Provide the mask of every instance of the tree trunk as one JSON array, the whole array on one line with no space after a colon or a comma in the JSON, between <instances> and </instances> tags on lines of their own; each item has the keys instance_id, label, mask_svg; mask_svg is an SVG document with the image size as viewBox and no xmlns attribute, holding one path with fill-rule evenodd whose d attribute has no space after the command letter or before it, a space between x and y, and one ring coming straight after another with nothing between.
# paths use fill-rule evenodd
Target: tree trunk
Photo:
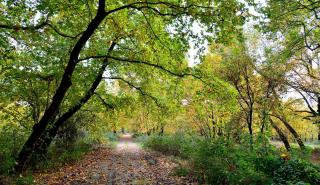
<instances>
[{"instance_id":1,"label":"tree trunk","mask_svg":"<svg viewBox=\"0 0 320 185\"><path fill-rule=\"evenodd\" d=\"M291 149L290 145L285 134L283 132L274 122L271 118L269 120L271 125L276 131L284 145L287 151L290 151Z\"/></svg>"},{"instance_id":2,"label":"tree trunk","mask_svg":"<svg viewBox=\"0 0 320 185\"><path fill-rule=\"evenodd\" d=\"M248 113L247 118L248 129L251 136L253 135L252 127L253 117L253 112L252 107L251 107Z\"/></svg>"},{"instance_id":3,"label":"tree trunk","mask_svg":"<svg viewBox=\"0 0 320 185\"><path fill-rule=\"evenodd\" d=\"M159 135L162 136L163 136L164 132L164 128L163 124L160 128L160 130Z\"/></svg>"},{"instance_id":4,"label":"tree trunk","mask_svg":"<svg viewBox=\"0 0 320 185\"><path fill-rule=\"evenodd\" d=\"M269 112L265 109L263 109L262 112L262 123L260 131L261 134L263 134L267 126L268 118L268 113L266 112Z\"/></svg>"},{"instance_id":5,"label":"tree trunk","mask_svg":"<svg viewBox=\"0 0 320 185\"><path fill-rule=\"evenodd\" d=\"M320 96L318 96L317 99L317 114L319 114L315 116L319 116L320 114ZM320 140L320 124L317 120L317 123L316 123L318 126L318 143Z\"/></svg>"},{"instance_id":6,"label":"tree trunk","mask_svg":"<svg viewBox=\"0 0 320 185\"><path fill-rule=\"evenodd\" d=\"M277 118L281 121L282 121L285 126L290 132L293 135L301 150L304 150L305 148L305 146L301 138L297 132L295 130L289 123L285 118L279 115L271 115Z\"/></svg>"},{"instance_id":7,"label":"tree trunk","mask_svg":"<svg viewBox=\"0 0 320 185\"><path fill-rule=\"evenodd\" d=\"M102 79L103 74L108 64L108 58L106 58L103 63L100 69L96 78L92 84L90 88L77 104L71 108L59 118L56 121L50 129L45 132L47 133L43 135L44 137L40 139L43 141L40 147L35 150L37 154L38 153L41 153L46 152L47 147L49 146L56 135L59 129L63 124L66 121L78 111L89 99L93 96L94 92L100 83ZM113 42L110 47L108 51L109 54L114 48L115 44L115 42Z\"/></svg>"},{"instance_id":8,"label":"tree trunk","mask_svg":"<svg viewBox=\"0 0 320 185\"><path fill-rule=\"evenodd\" d=\"M71 77L77 64L80 52L87 41L92 35L97 28L106 16L104 9L105 9L105 0L99 0L99 7L98 12L94 19L90 23L87 28L77 42L74 47L70 54L70 57L66 68L59 86L55 93L53 97L50 105L38 123L33 126L31 134L25 143L20 152L16 161L17 163L15 167L15 172L20 173L25 169L26 165L31 157L33 153L35 148L37 148L41 145L42 141L40 139L43 135L48 125L53 122L57 114L59 108L68 90L72 86Z\"/></svg>"}]
</instances>

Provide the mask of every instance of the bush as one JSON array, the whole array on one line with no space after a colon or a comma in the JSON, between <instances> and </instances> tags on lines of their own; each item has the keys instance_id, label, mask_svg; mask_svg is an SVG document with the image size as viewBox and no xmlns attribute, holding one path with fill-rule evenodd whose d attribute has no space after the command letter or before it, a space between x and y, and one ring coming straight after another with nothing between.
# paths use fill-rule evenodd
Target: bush
<instances>
[{"instance_id":1,"label":"bush","mask_svg":"<svg viewBox=\"0 0 320 185\"><path fill-rule=\"evenodd\" d=\"M157 151L167 154L178 156L187 160L191 169L187 169L182 166L176 168L176 174L183 175L191 174L198 179L201 183L210 184L320 184L319 168L306 161L299 159L283 160L274 147L270 145L266 142L262 142L261 139L251 142L237 143L231 140L220 138L210 140L203 138L186 136L177 134L178 135L160 136L155 135L147 138L144 142L144 146Z\"/></svg>"},{"instance_id":2,"label":"bush","mask_svg":"<svg viewBox=\"0 0 320 185\"><path fill-rule=\"evenodd\" d=\"M15 184L18 185L33 185L34 183L33 177L32 175L28 175L24 177L20 176L22 177L17 177L15 180Z\"/></svg>"},{"instance_id":3,"label":"bush","mask_svg":"<svg viewBox=\"0 0 320 185\"><path fill-rule=\"evenodd\" d=\"M299 183L316 184L320 184L320 169L313 165L305 161L294 159L293 160L285 161L286 160L281 160L280 164L273 172L273 179L275 184L294 184Z\"/></svg>"},{"instance_id":4,"label":"bush","mask_svg":"<svg viewBox=\"0 0 320 185\"><path fill-rule=\"evenodd\" d=\"M106 137L108 141L113 142L117 141L119 136L118 135L117 133L109 132L108 132L103 135L105 135L105 139Z\"/></svg>"},{"instance_id":5,"label":"bush","mask_svg":"<svg viewBox=\"0 0 320 185\"><path fill-rule=\"evenodd\" d=\"M210 184L267 184L271 180L264 172L257 170L253 162L254 156L247 152L246 149L241 150L238 145L233 142L229 140L219 138L213 141L207 140L203 140L199 143L197 148L192 154L191 158L193 162L193 166L195 173L200 180L201 181Z\"/></svg>"},{"instance_id":6,"label":"bush","mask_svg":"<svg viewBox=\"0 0 320 185\"><path fill-rule=\"evenodd\" d=\"M68 148L60 148L56 145L51 146L48 151L48 153L44 156L33 156L32 163L33 163L32 167L33 166L31 170L37 169L40 170L48 169L65 165L67 163L71 163L78 160L88 152L90 151L92 147L92 143L88 142L84 139L78 141Z\"/></svg>"},{"instance_id":7,"label":"bush","mask_svg":"<svg viewBox=\"0 0 320 185\"><path fill-rule=\"evenodd\" d=\"M196 142L197 138L193 138L193 140L191 137L179 134L175 135L171 135L165 136L153 135L149 137L143 141L143 146L151 149L157 151L161 152L167 155L171 155L178 156L185 158L186 158L190 155L190 151L194 149Z\"/></svg>"},{"instance_id":8,"label":"bush","mask_svg":"<svg viewBox=\"0 0 320 185\"><path fill-rule=\"evenodd\" d=\"M0 174L8 174L13 168L15 164L15 157L17 156L18 152L22 146L24 141L26 137L29 133L24 128L14 127L9 125L5 125L1 127L0 128Z\"/></svg>"},{"instance_id":9,"label":"bush","mask_svg":"<svg viewBox=\"0 0 320 185\"><path fill-rule=\"evenodd\" d=\"M89 151L90 151L91 147L90 145L78 145L78 146L73 148L72 150L68 150L63 153L59 156L58 161L63 164L64 163L73 162L79 160L83 155Z\"/></svg>"},{"instance_id":10,"label":"bush","mask_svg":"<svg viewBox=\"0 0 320 185\"><path fill-rule=\"evenodd\" d=\"M6 155L0 154L0 174L8 174L13 168L15 164L15 160L14 157L10 156L11 155Z\"/></svg>"},{"instance_id":11,"label":"bush","mask_svg":"<svg viewBox=\"0 0 320 185\"><path fill-rule=\"evenodd\" d=\"M133 138L137 138L145 136L145 134L139 132L135 132L132 136Z\"/></svg>"}]
</instances>

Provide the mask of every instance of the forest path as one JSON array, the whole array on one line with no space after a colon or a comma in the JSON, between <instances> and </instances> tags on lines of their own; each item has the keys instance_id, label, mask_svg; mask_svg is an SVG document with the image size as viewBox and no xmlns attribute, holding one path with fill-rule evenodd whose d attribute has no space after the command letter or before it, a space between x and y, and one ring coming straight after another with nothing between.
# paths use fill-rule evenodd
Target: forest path
<instances>
[{"instance_id":1,"label":"forest path","mask_svg":"<svg viewBox=\"0 0 320 185\"><path fill-rule=\"evenodd\" d=\"M142 150L136 142L134 142L132 135L128 134L124 134L119 138L118 142L116 146L116 151L120 153L138 153L142 152Z\"/></svg>"},{"instance_id":2,"label":"forest path","mask_svg":"<svg viewBox=\"0 0 320 185\"><path fill-rule=\"evenodd\" d=\"M131 135L127 134L123 134L119 139L115 148L113 149L103 146L98 147L84 156L85 157L74 164L65 166L47 173L39 173L35 175L35 180L36 184L65 185L87 185L92 184L102 185L134 184L132 185L159 184L195 184L182 177L173 176L172 173L174 169L177 165L168 159L168 157L158 153L145 151L135 142Z\"/></svg>"}]
</instances>

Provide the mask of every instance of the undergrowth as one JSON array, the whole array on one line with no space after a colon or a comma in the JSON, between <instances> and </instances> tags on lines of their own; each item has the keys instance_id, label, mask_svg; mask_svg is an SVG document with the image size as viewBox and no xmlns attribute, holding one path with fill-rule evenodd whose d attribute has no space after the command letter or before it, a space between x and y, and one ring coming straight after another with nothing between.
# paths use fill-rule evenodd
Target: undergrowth
<instances>
[{"instance_id":1,"label":"undergrowth","mask_svg":"<svg viewBox=\"0 0 320 185\"><path fill-rule=\"evenodd\" d=\"M293 149L292 153L287 153L274 147L267 142L263 142L260 140L253 141L252 144L245 144L251 142L236 142L230 139L219 138L213 139L207 139L199 137L194 137L176 134L163 136L154 135L147 138L143 141L144 147L161 152L165 154L178 156L188 162L179 165L176 170L175 175L190 176L196 179L202 184L282 184L313 184L320 184L320 167L309 162L308 158L310 157L311 150L307 149L306 151L302 152L297 149Z\"/></svg>"}]
</instances>

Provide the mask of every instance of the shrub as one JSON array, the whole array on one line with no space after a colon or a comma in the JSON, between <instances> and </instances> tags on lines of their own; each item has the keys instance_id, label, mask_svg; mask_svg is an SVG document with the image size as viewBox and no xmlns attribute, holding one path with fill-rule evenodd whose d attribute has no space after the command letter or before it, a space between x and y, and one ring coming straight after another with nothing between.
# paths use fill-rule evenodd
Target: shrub
<instances>
[{"instance_id":1,"label":"shrub","mask_svg":"<svg viewBox=\"0 0 320 185\"><path fill-rule=\"evenodd\" d=\"M145 136L145 134L139 132L135 132L132 136L134 138L138 138L142 136Z\"/></svg>"},{"instance_id":2,"label":"shrub","mask_svg":"<svg viewBox=\"0 0 320 185\"><path fill-rule=\"evenodd\" d=\"M286 160L281 160L280 164L277 169L274 170L272 174L273 175L273 179L275 184L288 184L305 183L316 184L320 184L320 169L315 166L305 161L304 161L297 159L292 159L294 160L284 161Z\"/></svg>"},{"instance_id":3,"label":"shrub","mask_svg":"<svg viewBox=\"0 0 320 185\"><path fill-rule=\"evenodd\" d=\"M0 127L0 174L7 174L12 170L14 165L15 165L15 158L23 144L24 141L26 137L29 133L27 132L25 128L16 127L8 125L3 125L5 126Z\"/></svg>"},{"instance_id":4,"label":"shrub","mask_svg":"<svg viewBox=\"0 0 320 185\"><path fill-rule=\"evenodd\" d=\"M141 134L142 135L138 135L134 136L136 142L143 144L144 143L149 139L149 136Z\"/></svg>"},{"instance_id":5,"label":"shrub","mask_svg":"<svg viewBox=\"0 0 320 185\"><path fill-rule=\"evenodd\" d=\"M15 160L12 156L8 155L3 155L3 154L1 155L0 153L0 174L7 174L12 170L14 165L15 165Z\"/></svg>"},{"instance_id":6,"label":"shrub","mask_svg":"<svg viewBox=\"0 0 320 185\"><path fill-rule=\"evenodd\" d=\"M204 140L199 143L197 149L193 153L191 157L193 162L193 167L199 179L203 182L210 184L267 184L270 180L266 174L256 169L254 164L252 161L253 156L249 154L246 150L242 150L232 141L221 138L213 141L208 140Z\"/></svg>"},{"instance_id":7,"label":"shrub","mask_svg":"<svg viewBox=\"0 0 320 185\"><path fill-rule=\"evenodd\" d=\"M105 139L106 137L108 141L113 142L118 140L118 134L116 133L110 132L108 132L103 135L105 135Z\"/></svg>"},{"instance_id":8,"label":"shrub","mask_svg":"<svg viewBox=\"0 0 320 185\"><path fill-rule=\"evenodd\" d=\"M191 137L179 134L175 134L177 135L167 135L165 136L153 135L149 137L143 142L143 146L151 149L157 151L161 152L167 155L171 155L178 156L185 158L186 158L190 155L190 151L194 149L196 142L194 141L198 139L196 138L191 138Z\"/></svg>"},{"instance_id":9,"label":"shrub","mask_svg":"<svg viewBox=\"0 0 320 185\"><path fill-rule=\"evenodd\" d=\"M157 151L167 154L178 156L185 159L190 163L187 166L192 168L188 169L183 166L177 167L175 174L180 175L187 175L191 174L197 178L201 183L210 184L320 184L320 172L319 168L306 161L293 157L293 159L286 158L286 160L282 159L278 151L265 140L262 143L261 138L255 141L250 142L238 143L224 138L208 139L197 137L193 138L189 136L181 135L173 135L159 136L155 135L147 138L144 142L144 146Z\"/></svg>"},{"instance_id":10,"label":"shrub","mask_svg":"<svg viewBox=\"0 0 320 185\"><path fill-rule=\"evenodd\" d=\"M58 147L54 145L50 147L48 153L44 156L33 156L32 163L33 161L32 169L49 169L55 167L61 166L67 163L73 162L78 160L88 152L90 151L92 147L92 143L88 142L84 139L78 141L68 148L58 148Z\"/></svg>"}]
</instances>

